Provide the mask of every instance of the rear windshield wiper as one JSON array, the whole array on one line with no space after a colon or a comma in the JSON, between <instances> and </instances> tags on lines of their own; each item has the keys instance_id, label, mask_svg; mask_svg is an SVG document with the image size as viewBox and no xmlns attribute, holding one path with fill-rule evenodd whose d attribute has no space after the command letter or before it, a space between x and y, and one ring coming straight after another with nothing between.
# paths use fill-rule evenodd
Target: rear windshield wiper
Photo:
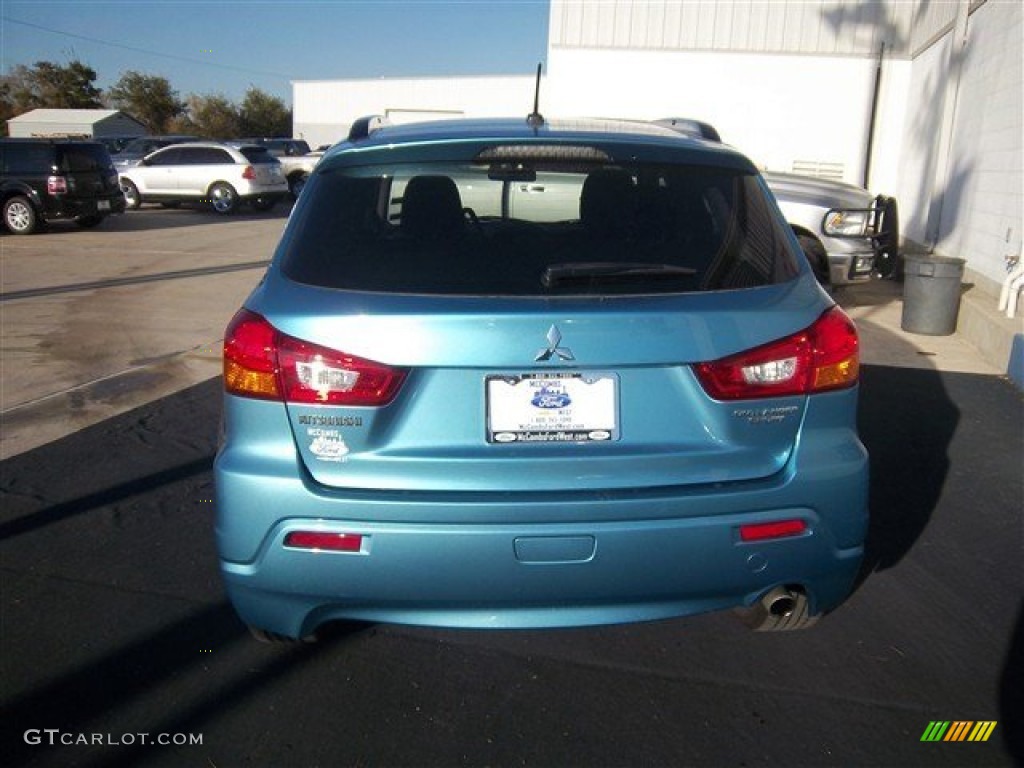
<instances>
[{"instance_id":1,"label":"rear windshield wiper","mask_svg":"<svg viewBox=\"0 0 1024 768\"><path fill-rule=\"evenodd\" d=\"M696 269L668 264L624 262L574 262L549 265L542 274L541 281L545 287L553 287L557 285L576 282L588 282L596 280L618 281L627 280L676 279L691 277L696 274Z\"/></svg>"}]
</instances>

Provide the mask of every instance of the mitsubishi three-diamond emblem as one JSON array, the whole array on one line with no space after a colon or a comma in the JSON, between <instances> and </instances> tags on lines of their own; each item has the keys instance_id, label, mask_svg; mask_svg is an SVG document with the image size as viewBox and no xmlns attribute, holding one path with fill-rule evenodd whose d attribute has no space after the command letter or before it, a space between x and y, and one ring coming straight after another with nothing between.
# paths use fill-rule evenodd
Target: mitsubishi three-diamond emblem
<instances>
[{"instance_id":1,"label":"mitsubishi three-diamond emblem","mask_svg":"<svg viewBox=\"0 0 1024 768\"><path fill-rule=\"evenodd\" d=\"M562 335L556 325L552 325L547 334L548 347L538 351L535 361L548 361L554 356L563 361L571 361L575 360L573 353L568 347L559 346L562 339Z\"/></svg>"}]
</instances>

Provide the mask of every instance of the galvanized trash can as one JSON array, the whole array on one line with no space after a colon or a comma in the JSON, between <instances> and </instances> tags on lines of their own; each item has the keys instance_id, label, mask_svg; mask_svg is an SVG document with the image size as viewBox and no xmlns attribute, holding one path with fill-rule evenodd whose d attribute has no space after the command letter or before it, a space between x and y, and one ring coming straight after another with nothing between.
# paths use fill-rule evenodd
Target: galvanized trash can
<instances>
[{"instance_id":1,"label":"galvanized trash can","mask_svg":"<svg viewBox=\"0 0 1024 768\"><path fill-rule=\"evenodd\" d=\"M901 327L908 332L925 335L949 335L955 332L961 297L961 286L965 263L965 259L928 255L904 254L904 285Z\"/></svg>"}]
</instances>

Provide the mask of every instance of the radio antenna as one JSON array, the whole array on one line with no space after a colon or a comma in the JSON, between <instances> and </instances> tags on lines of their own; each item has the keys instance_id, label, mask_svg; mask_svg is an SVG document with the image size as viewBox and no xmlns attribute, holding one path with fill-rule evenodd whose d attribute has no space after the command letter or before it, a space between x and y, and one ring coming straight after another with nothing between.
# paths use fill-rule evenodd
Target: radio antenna
<instances>
[{"instance_id":1,"label":"radio antenna","mask_svg":"<svg viewBox=\"0 0 1024 768\"><path fill-rule=\"evenodd\" d=\"M542 63L538 63L537 68L535 90L535 96L533 110L527 117L527 124L532 127L536 128L545 124L545 120L539 111L539 96L541 80Z\"/></svg>"}]
</instances>

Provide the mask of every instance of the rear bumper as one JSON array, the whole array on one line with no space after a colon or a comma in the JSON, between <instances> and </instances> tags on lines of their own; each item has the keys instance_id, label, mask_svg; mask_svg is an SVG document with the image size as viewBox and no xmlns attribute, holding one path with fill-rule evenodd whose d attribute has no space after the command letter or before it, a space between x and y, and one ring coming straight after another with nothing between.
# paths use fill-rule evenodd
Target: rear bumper
<instances>
[{"instance_id":1,"label":"rear bumper","mask_svg":"<svg viewBox=\"0 0 1024 768\"><path fill-rule=\"evenodd\" d=\"M348 491L318 487L300 467L292 446L227 444L216 460L218 550L227 593L245 623L292 637L310 634L324 621L350 619L444 626L492 628L578 626L659 619L748 605L777 585L800 586L809 594L812 613L826 612L845 600L859 569L867 523L867 455L852 429L805 430L784 471L769 479L732 485L605 492L458 494ZM285 536L299 529L362 535L363 547L358 553L315 552L284 547ZM805 521L807 532L794 537L754 543L739 541L739 525L795 518Z\"/></svg>"},{"instance_id":2,"label":"rear bumper","mask_svg":"<svg viewBox=\"0 0 1024 768\"><path fill-rule=\"evenodd\" d=\"M270 200L280 200L289 197L289 186L283 178L280 183L262 184L254 182L250 182L238 185L237 190L239 198L247 201L259 198Z\"/></svg>"},{"instance_id":3,"label":"rear bumper","mask_svg":"<svg viewBox=\"0 0 1024 768\"><path fill-rule=\"evenodd\" d=\"M256 563L221 563L228 594L244 622L290 636L305 636L326 620L345 619L477 628L565 627L652 620L748 605L777 584L800 585L810 596L814 613L837 606L849 592L862 558L862 546L839 549L817 516L807 509L763 512L723 518L565 526L434 526L328 523L314 519L292 519L274 529ZM364 537L361 553L332 553L295 550L283 547L285 534L298 529L361 533ZM736 533L740 523L780 518L802 516L811 532L791 539L757 544L739 542Z\"/></svg>"},{"instance_id":4,"label":"rear bumper","mask_svg":"<svg viewBox=\"0 0 1024 768\"><path fill-rule=\"evenodd\" d=\"M75 219L88 216L116 214L125 213L126 205L123 195L118 194L105 197L87 198L48 197L44 202L43 217L47 220L62 220Z\"/></svg>"}]
</instances>

